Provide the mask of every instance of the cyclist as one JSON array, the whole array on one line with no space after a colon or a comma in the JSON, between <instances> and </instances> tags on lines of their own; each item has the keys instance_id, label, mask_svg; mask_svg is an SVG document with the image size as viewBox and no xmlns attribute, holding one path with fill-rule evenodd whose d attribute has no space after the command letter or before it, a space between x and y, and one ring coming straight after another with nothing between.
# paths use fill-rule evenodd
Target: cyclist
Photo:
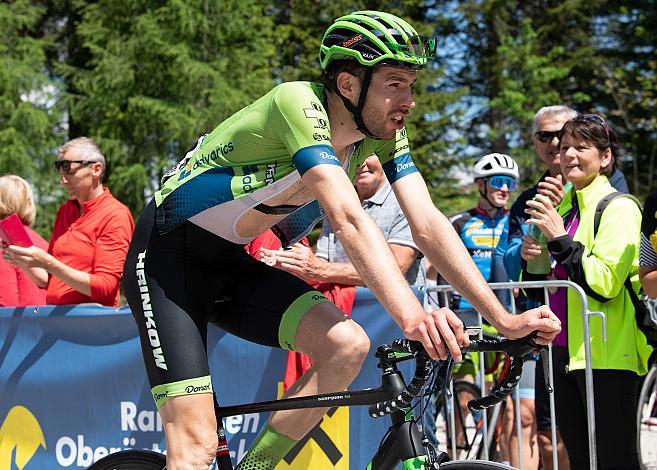
<instances>
[{"instance_id":1,"label":"cyclist","mask_svg":"<svg viewBox=\"0 0 657 470\"><path fill-rule=\"evenodd\" d=\"M501 261L494 265L494 253L508 227L508 212L505 208L510 199L512 192L516 190L519 177L518 165L509 155L493 153L481 157L473 167L474 179L479 191L479 200L475 207L452 216L449 220L466 247L480 272L488 282L500 282L509 281ZM534 362L528 362L523 369L523 378L520 383L521 404L523 408L523 424L530 423L524 443L527 447L531 441L530 434L532 420L527 419L533 411L533 382ZM467 300L460 295L456 294L450 297L450 306L467 325L478 325L477 312ZM472 381L477 374L478 356L474 356L463 363L454 371L454 375ZM434 421L430 419L435 412L433 401L427 407L427 433L431 440L435 431ZM503 460L511 460L508 443L502 439L501 453ZM464 394L461 405L464 413L468 414L467 401L472 397ZM427 276L433 278L438 274L431 267ZM512 406L508 406L507 411L513 423ZM510 299L501 299L504 303L508 303ZM457 434L458 443L463 438ZM530 408L528 412L524 412L525 407Z\"/></svg>"},{"instance_id":2,"label":"cyclist","mask_svg":"<svg viewBox=\"0 0 657 470\"><path fill-rule=\"evenodd\" d=\"M358 271L408 338L421 341L432 358L446 358L449 351L460 360L459 345L468 343L461 321L447 308L426 313L405 281L378 227L364 212L350 180L363 160L373 153L379 155L388 178L410 224L417 245L439 270L499 330L511 337L520 337L539 329L539 342L548 343L560 329L559 321L546 306L516 316L509 315L492 294L445 217L433 205L425 184L412 161L404 124L415 104L411 87L418 71L435 52L435 41L422 39L406 21L383 12L363 11L341 17L328 27L321 44L320 62L324 72L324 83L284 82L201 138L169 174L139 219L125 268L125 293L138 324L148 377L165 428L168 470L208 467L216 449L212 388L205 349L207 320L213 320L226 330L253 342L301 351L313 359L313 367L286 392L287 397L345 389L357 374L370 346L364 331L322 296L293 275L252 259L242 246L272 226L297 215L319 202ZM239 466L243 468L273 468L295 443L319 422L324 410L275 412Z\"/></svg>"},{"instance_id":3,"label":"cyclist","mask_svg":"<svg viewBox=\"0 0 657 470\"><path fill-rule=\"evenodd\" d=\"M497 153L493 153L481 157L475 164L473 169L475 184L477 185L480 197L476 207L451 216L449 220L466 247L475 264L485 279L490 282L500 281L505 279L493 278L495 272L492 262L495 249L508 222L508 211L505 207L509 200L511 194L517 187L519 176L517 163L508 155ZM456 294L450 299L450 307L467 318L461 317L469 324L477 324L476 317L476 312L468 301L460 295Z\"/></svg>"}]
</instances>

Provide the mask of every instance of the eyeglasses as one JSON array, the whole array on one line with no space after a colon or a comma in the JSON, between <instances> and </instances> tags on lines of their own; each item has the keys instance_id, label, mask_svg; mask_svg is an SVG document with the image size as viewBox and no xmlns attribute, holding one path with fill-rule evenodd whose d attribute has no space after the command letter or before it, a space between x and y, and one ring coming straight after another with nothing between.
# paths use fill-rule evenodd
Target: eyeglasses
<instances>
[{"instance_id":1,"label":"eyeglasses","mask_svg":"<svg viewBox=\"0 0 657 470\"><path fill-rule=\"evenodd\" d=\"M85 166L92 163L97 163L96 161L82 160L58 160L53 162L53 166L57 172L63 172L67 174L74 173L71 170L71 163L78 163Z\"/></svg>"},{"instance_id":2,"label":"eyeglasses","mask_svg":"<svg viewBox=\"0 0 657 470\"><path fill-rule=\"evenodd\" d=\"M505 185L508 191L514 191L517 187L517 181L513 177L501 175L497 175L488 178L487 180L490 187L499 190L504 189Z\"/></svg>"},{"instance_id":3,"label":"eyeglasses","mask_svg":"<svg viewBox=\"0 0 657 470\"><path fill-rule=\"evenodd\" d=\"M580 114L573 119L573 121L579 121L592 122L602 126L605 132L607 139L609 139L609 129L607 124L604 118L599 115L595 114Z\"/></svg>"},{"instance_id":4,"label":"eyeglasses","mask_svg":"<svg viewBox=\"0 0 657 470\"><path fill-rule=\"evenodd\" d=\"M558 131L539 131L534 133L534 136L542 143L547 143L551 141L556 137L558 137L559 134L561 130L556 130Z\"/></svg>"}]
</instances>

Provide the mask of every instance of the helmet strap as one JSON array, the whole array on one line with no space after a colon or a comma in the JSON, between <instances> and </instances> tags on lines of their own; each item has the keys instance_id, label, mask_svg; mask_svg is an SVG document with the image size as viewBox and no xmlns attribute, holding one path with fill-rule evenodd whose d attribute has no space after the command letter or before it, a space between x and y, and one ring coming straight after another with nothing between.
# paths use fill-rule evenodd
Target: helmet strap
<instances>
[{"instance_id":1,"label":"helmet strap","mask_svg":"<svg viewBox=\"0 0 657 470\"><path fill-rule=\"evenodd\" d=\"M367 67L362 82L357 104L355 107L350 100L341 93L337 85L337 75L334 79L334 88L337 94L342 100L345 106L351 113L359 131L368 137L379 140L380 138L372 134L365 125L362 113L366 100L368 91L370 84L373 71L373 67Z\"/></svg>"},{"instance_id":2,"label":"helmet strap","mask_svg":"<svg viewBox=\"0 0 657 470\"><path fill-rule=\"evenodd\" d=\"M490 204L490 206L498 211L504 209L504 205L500 206L497 205L492 202L489 198L487 192L488 194L488 181L484 179L484 190L479 189L479 192L482 197Z\"/></svg>"}]
</instances>

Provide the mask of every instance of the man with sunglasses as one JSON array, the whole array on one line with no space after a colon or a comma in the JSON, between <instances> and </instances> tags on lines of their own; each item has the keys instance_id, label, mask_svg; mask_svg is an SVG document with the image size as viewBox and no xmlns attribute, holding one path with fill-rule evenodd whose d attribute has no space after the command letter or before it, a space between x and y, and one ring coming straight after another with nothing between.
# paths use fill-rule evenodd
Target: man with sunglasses
<instances>
[{"instance_id":1,"label":"man with sunglasses","mask_svg":"<svg viewBox=\"0 0 657 470\"><path fill-rule=\"evenodd\" d=\"M22 268L39 286L46 287L46 302L50 305L93 303L117 307L119 300L119 288L123 270L123 265L134 227L132 216L128 208L116 199L102 183L105 167L105 158L96 143L91 138L81 137L72 140L62 146L53 165L67 193L68 199L59 209L56 217L48 251L33 246L28 248L12 246L4 250L5 258Z\"/></svg>"},{"instance_id":2,"label":"man with sunglasses","mask_svg":"<svg viewBox=\"0 0 657 470\"><path fill-rule=\"evenodd\" d=\"M509 155L493 153L484 156L477 161L474 166L474 179L479 191L479 199L477 205L473 208L451 216L449 220L463 242L479 271L488 282L492 282L501 280L492 278L493 271L492 264L494 252L508 222L508 211L504 208L509 201L512 192L516 190L519 178L518 165ZM471 304L460 295L456 294L450 298L450 308L456 310L468 324L477 324L476 312ZM435 271L431 270L430 276L436 275Z\"/></svg>"}]
</instances>

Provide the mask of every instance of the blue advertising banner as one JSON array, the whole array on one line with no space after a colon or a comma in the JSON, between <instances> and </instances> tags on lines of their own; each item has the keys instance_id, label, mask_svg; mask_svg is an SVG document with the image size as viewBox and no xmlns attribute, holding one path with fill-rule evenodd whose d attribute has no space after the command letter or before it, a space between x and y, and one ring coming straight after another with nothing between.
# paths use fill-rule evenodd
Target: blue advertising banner
<instances>
[{"instance_id":1,"label":"blue advertising banner","mask_svg":"<svg viewBox=\"0 0 657 470\"><path fill-rule=\"evenodd\" d=\"M92 306L43 306L39 307L0 308L0 452L0 470L26 469L33 470L88 467L92 462L112 452L127 448L143 448L163 452L165 448L162 424L152 399L144 370L136 326L129 310ZM211 326L208 335L208 353L214 385L220 404L227 405L275 399L279 396L288 352L256 345L240 339ZM388 419L371 419L365 407L333 409L279 468L364 468L374 453L389 424ZM402 336L401 332L367 289L358 289L352 317L364 327L371 339L372 353L378 345ZM228 417L224 424L233 461L241 459L265 423L267 414ZM377 387L381 382L375 358L370 356L350 390ZM410 373L410 365L404 365L405 374Z\"/></svg>"}]
</instances>

